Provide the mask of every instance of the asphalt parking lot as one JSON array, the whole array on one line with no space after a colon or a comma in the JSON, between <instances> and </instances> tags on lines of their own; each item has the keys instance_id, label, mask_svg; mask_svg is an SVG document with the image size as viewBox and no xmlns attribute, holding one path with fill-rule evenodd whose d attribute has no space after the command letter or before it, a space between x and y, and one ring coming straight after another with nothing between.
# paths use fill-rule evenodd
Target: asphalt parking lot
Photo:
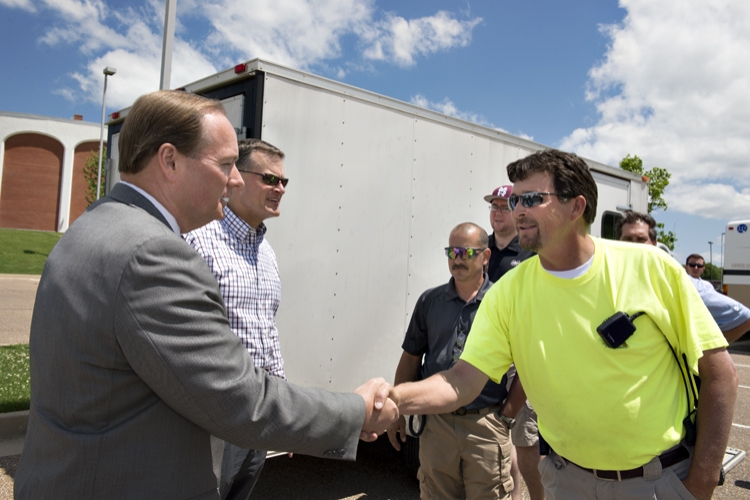
<instances>
[{"instance_id":1,"label":"asphalt parking lot","mask_svg":"<svg viewBox=\"0 0 750 500\"><path fill-rule=\"evenodd\" d=\"M357 462L343 462L296 455L290 459L284 455L268 459L253 496L260 499L326 499L335 500L367 498L374 499L409 500L419 498L418 484L402 468L399 453L392 449L386 438L382 438L375 443L360 444ZM28 331L38 277L0 275L0 345L28 342ZM739 376L740 384L729 444L732 448L750 451L750 340L740 340L731 347L730 352ZM716 489L714 499L750 499L750 459L745 459L728 473L725 485ZM0 457L0 499L12 499L12 483L19 455Z\"/></svg>"}]
</instances>

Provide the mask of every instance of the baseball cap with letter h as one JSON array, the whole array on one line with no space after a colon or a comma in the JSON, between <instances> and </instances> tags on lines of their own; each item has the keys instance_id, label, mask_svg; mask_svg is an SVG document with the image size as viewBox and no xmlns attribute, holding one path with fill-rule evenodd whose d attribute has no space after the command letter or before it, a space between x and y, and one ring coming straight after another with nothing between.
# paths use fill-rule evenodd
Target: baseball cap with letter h
<instances>
[{"instance_id":1,"label":"baseball cap with letter h","mask_svg":"<svg viewBox=\"0 0 750 500\"><path fill-rule=\"evenodd\" d=\"M484 196L484 200L489 203L492 203L493 200L500 198L507 201L512 193L512 185L502 185L504 186L497 187L490 195Z\"/></svg>"}]
</instances>

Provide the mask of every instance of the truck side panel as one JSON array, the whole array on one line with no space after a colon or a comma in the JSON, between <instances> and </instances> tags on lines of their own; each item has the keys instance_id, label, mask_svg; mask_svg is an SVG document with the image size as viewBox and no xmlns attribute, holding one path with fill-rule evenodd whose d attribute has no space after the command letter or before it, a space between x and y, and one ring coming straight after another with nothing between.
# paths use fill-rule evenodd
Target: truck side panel
<instances>
[{"instance_id":1,"label":"truck side panel","mask_svg":"<svg viewBox=\"0 0 750 500\"><path fill-rule=\"evenodd\" d=\"M281 148L287 155L285 173L291 179L282 205L283 217L268 221L268 237L277 254L282 280L282 305L277 318L288 378L296 383L336 390L350 390L370 376L392 376L399 355L406 312L404 306L409 239L409 208L413 125L411 117L329 92L314 90L295 82L268 76L265 89L262 138Z\"/></svg>"},{"instance_id":2,"label":"truck side panel","mask_svg":"<svg viewBox=\"0 0 750 500\"><path fill-rule=\"evenodd\" d=\"M723 282L727 295L749 307L750 307L750 220L728 222L725 233Z\"/></svg>"}]
</instances>

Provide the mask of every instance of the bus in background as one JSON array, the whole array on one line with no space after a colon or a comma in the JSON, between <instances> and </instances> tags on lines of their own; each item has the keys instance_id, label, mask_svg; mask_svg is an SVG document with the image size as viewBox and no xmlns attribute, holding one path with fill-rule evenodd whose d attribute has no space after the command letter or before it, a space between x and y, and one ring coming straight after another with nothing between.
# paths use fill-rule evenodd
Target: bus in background
<instances>
[{"instance_id":1,"label":"bus in background","mask_svg":"<svg viewBox=\"0 0 750 500\"><path fill-rule=\"evenodd\" d=\"M730 222L726 225L724 252L723 290L725 294L750 308L750 219L737 221Z\"/></svg>"}]
</instances>

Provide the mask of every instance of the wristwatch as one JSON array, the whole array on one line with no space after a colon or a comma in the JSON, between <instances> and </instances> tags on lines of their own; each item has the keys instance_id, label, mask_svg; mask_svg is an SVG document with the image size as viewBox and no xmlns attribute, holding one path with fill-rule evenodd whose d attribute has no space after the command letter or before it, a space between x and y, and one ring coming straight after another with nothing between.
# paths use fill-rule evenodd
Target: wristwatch
<instances>
[{"instance_id":1,"label":"wristwatch","mask_svg":"<svg viewBox=\"0 0 750 500\"><path fill-rule=\"evenodd\" d=\"M497 416L507 427L508 429L512 429L516 422L515 418L508 417L498 412Z\"/></svg>"}]
</instances>

